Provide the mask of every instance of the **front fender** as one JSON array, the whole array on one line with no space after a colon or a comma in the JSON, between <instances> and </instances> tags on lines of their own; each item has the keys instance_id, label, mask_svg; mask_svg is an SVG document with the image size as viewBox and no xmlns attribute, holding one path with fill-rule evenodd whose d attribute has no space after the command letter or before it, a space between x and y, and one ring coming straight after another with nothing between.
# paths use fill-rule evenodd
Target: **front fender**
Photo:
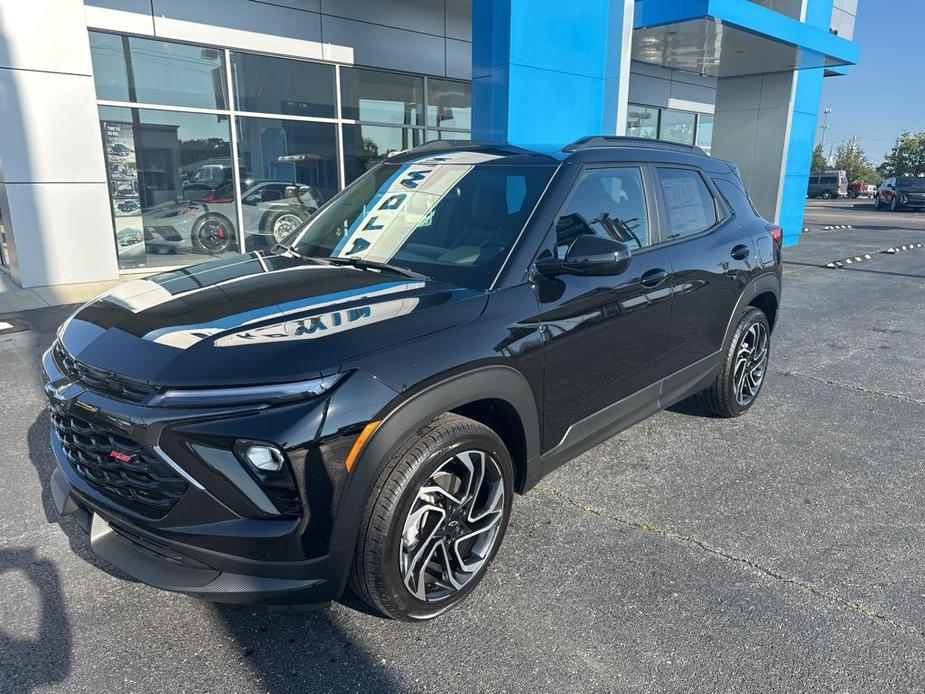
<instances>
[{"instance_id":1,"label":"front fender","mask_svg":"<svg viewBox=\"0 0 925 694\"><path fill-rule=\"evenodd\" d=\"M499 399L511 405L519 416L525 437L527 460L527 486L531 486L539 477L540 423L533 392L525 377L517 370L507 366L489 365L449 377L419 390L410 395L404 394L392 401L373 418L382 422L367 442L352 468L345 483L331 537L331 547L351 546L355 545L364 508L368 500L380 484L383 470L394 452L408 436L434 417L473 401L484 399Z\"/></svg>"}]
</instances>

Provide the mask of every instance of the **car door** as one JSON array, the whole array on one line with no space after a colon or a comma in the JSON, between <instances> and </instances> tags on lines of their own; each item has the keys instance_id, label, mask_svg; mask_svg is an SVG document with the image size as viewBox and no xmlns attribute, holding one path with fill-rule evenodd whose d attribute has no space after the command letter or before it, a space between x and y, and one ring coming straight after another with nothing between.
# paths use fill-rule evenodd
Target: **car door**
<instances>
[{"instance_id":1,"label":"car door","mask_svg":"<svg viewBox=\"0 0 925 694\"><path fill-rule=\"evenodd\" d=\"M670 314L670 269L666 250L654 248L657 215L647 166L632 165L587 167L581 172L547 237L541 253L563 259L571 243L581 234L608 236L627 243L634 254L621 274L602 276L561 275L554 277L537 276L534 282L544 340L544 450L575 444L576 440L566 441L566 433L572 426L571 437L586 440L590 434L611 423L619 412L604 412L608 407L652 385L664 375L662 358L666 351ZM636 407L635 411L643 417L647 407Z\"/></svg>"},{"instance_id":2,"label":"car door","mask_svg":"<svg viewBox=\"0 0 925 694\"><path fill-rule=\"evenodd\" d=\"M662 212L662 237L666 244L673 273L672 286L674 301L670 335L671 351L667 358L670 369L674 373L710 357L715 359L722 345L729 320L740 295L757 265L757 256L746 219L736 220L712 184L700 169L658 165L655 169L658 197Z\"/></svg>"}]
</instances>

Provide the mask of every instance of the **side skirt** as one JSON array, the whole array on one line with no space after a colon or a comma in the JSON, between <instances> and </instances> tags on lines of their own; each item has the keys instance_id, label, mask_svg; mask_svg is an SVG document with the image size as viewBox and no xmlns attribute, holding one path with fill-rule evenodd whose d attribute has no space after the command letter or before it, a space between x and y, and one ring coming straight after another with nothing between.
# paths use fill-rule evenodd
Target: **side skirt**
<instances>
[{"instance_id":1,"label":"side skirt","mask_svg":"<svg viewBox=\"0 0 925 694\"><path fill-rule=\"evenodd\" d=\"M660 411L707 387L714 378L722 362L722 352L718 351L655 383L571 425L559 443L540 457L539 463L531 466L539 475L527 480L527 489L535 485L543 477L575 457L637 423Z\"/></svg>"}]
</instances>

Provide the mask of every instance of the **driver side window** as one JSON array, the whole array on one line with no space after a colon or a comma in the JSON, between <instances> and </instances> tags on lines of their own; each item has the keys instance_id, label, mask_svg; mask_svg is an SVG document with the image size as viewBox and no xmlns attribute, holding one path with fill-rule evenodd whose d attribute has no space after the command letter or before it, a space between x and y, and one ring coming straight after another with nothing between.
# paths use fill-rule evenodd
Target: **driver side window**
<instances>
[{"instance_id":1,"label":"driver side window","mask_svg":"<svg viewBox=\"0 0 925 694\"><path fill-rule=\"evenodd\" d=\"M643 180L641 170L637 167L621 167L617 168L596 168L585 170L556 222L556 245L555 254L558 259L564 259L567 250L579 235L592 235L615 239L624 243L634 250L651 244Z\"/></svg>"}]
</instances>

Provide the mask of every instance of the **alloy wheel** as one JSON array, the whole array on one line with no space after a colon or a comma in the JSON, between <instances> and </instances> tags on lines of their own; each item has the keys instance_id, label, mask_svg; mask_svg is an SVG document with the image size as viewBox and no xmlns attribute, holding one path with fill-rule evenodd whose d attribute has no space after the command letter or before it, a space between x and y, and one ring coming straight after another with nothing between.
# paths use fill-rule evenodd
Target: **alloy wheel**
<instances>
[{"instance_id":1,"label":"alloy wheel","mask_svg":"<svg viewBox=\"0 0 925 694\"><path fill-rule=\"evenodd\" d=\"M754 323L749 327L740 340L736 355L733 381L736 399L740 406L745 407L749 405L757 395L761 387L765 373L768 359L769 336L765 327L760 323Z\"/></svg>"},{"instance_id":2,"label":"alloy wheel","mask_svg":"<svg viewBox=\"0 0 925 694\"><path fill-rule=\"evenodd\" d=\"M293 231L302 224L303 219L297 215L293 214L283 214L274 221L273 226L273 235L276 241L280 242Z\"/></svg>"},{"instance_id":3,"label":"alloy wheel","mask_svg":"<svg viewBox=\"0 0 925 694\"><path fill-rule=\"evenodd\" d=\"M398 559L401 578L407 590L417 599L426 602L438 602L446 599L465 587L481 570L490 556L500 533L504 512L505 484L499 465L488 452L481 450L466 450L448 459L433 472L418 490L403 526Z\"/></svg>"},{"instance_id":4,"label":"alloy wheel","mask_svg":"<svg viewBox=\"0 0 925 694\"><path fill-rule=\"evenodd\" d=\"M210 253L221 253L226 251L231 243L231 233L227 225L222 220L216 219L208 219L201 224L197 232L197 237L200 244L204 250Z\"/></svg>"}]
</instances>

